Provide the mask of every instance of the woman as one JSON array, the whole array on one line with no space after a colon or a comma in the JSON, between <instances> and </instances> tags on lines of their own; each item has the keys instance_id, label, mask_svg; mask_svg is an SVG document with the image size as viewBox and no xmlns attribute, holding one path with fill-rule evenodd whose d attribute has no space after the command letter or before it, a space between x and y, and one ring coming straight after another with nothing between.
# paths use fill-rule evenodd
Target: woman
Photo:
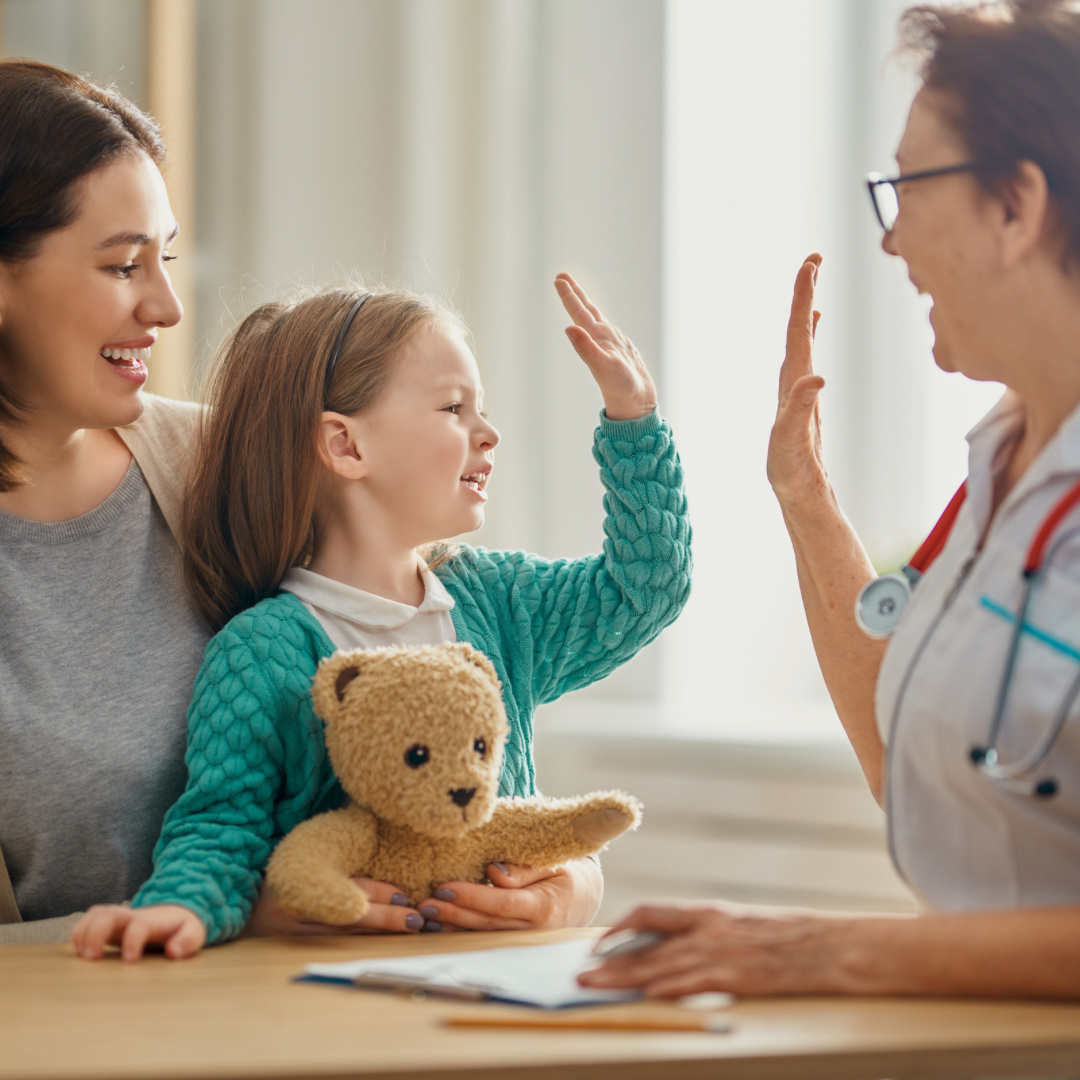
<instances>
[{"instance_id":1,"label":"woman","mask_svg":"<svg viewBox=\"0 0 1080 1080\"><path fill-rule=\"evenodd\" d=\"M0 62L0 496L0 845L8 872L0 872L0 923L0 941L64 939L68 915L101 898L127 899L150 871L150 853L165 811L183 787L184 711L207 635L183 591L172 528L176 523L183 459L198 414L195 406L141 396L155 336L183 314L165 269L176 227L159 169L165 151L156 124L121 97L45 64Z\"/></svg>"},{"instance_id":2,"label":"woman","mask_svg":"<svg viewBox=\"0 0 1080 1080\"><path fill-rule=\"evenodd\" d=\"M924 6L908 10L901 24L906 43L924 56L923 79L898 150L899 179L870 179L887 253L905 259L912 282L934 300L935 359L941 368L1008 386L1003 399L970 434L970 476L919 565L924 572L887 645L860 630L854 615L861 588L875 578L870 562L830 489L821 453L816 400L824 382L812 372L813 293L821 258L810 257L797 278L768 471L793 543L808 622L831 696L875 796L886 806L894 862L927 910L915 918L837 917L718 908L640 908L619 926L669 935L655 947L611 962L583 980L596 987L641 987L662 998L713 989L744 993L940 994L1077 998L1080 994L1080 723L1070 716L1080 681L1080 486L1080 64L1080 14L1062 0L1014 0L964 9ZM860 605L864 621L887 623L904 598L894 581L892 596L871 595Z\"/></svg>"}]
</instances>

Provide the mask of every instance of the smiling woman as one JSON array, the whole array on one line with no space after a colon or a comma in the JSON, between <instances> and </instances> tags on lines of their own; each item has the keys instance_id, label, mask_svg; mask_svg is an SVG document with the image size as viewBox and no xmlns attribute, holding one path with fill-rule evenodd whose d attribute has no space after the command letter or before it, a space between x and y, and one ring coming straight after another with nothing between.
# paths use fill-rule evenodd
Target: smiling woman
<instances>
[{"instance_id":1,"label":"smiling woman","mask_svg":"<svg viewBox=\"0 0 1080 1080\"><path fill-rule=\"evenodd\" d=\"M177 229L160 170L166 153L156 124L121 96L43 63L0 62L0 612L0 905L0 942L65 938L70 915L96 902L129 899L150 870L150 852L165 811L183 785L184 715L207 633L184 591L175 538L181 479L198 412L194 406L141 395L156 336L183 316L165 268Z\"/></svg>"}]
</instances>

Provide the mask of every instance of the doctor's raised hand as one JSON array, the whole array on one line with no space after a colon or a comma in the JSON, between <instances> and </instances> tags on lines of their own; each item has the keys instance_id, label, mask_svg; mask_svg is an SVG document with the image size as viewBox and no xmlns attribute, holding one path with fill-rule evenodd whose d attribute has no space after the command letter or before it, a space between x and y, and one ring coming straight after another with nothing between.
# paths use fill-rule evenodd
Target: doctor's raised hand
<instances>
[{"instance_id":1,"label":"doctor's raised hand","mask_svg":"<svg viewBox=\"0 0 1080 1080\"><path fill-rule=\"evenodd\" d=\"M804 261L797 275L787 331L785 356L780 373L777 413L770 439L767 463L768 477L780 501L796 510L800 507L812 507L815 501L828 497L826 472L821 451L820 421L818 398L825 381L813 372L813 353L816 328L820 313L814 309L814 294L822 259L819 254L812 254Z\"/></svg>"},{"instance_id":2,"label":"doctor's raised hand","mask_svg":"<svg viewBox=\"0 0 1080 1080\"><path fill-rule=\"evenodd\" d=\"M821 255L811 254L797 273L787 331L785 356L780 373L777 412L768 448L767 475L779 502L793 546L803 602L817 655L836 710L852 743L875 798L881 799L883 748L875 722L873 691L885 646L863 634L851 616L860 590L875 574L858 537L841 510L829 482L822 451L819 397L825 381L813 372L813 350L820 313L814 309L814 290L823 267Z\"/></svg>"}]
</instances>

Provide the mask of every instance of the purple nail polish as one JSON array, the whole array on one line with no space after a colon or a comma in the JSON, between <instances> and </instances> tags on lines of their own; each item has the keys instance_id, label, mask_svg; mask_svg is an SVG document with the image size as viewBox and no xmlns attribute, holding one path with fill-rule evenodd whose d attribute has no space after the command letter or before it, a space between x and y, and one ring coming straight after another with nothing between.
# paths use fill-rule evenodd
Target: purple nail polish
<instances>
[{"instance_id":1,"label":"purple nail polish","mask_svg":"<svg viewBox=\"0 0 1080 1080\"><path fill-rule=\"evenodd\" d=\"M431 933L437 933L442 932L443 927L441 922L434 920L428 920L423 927L422 932Z\"/></svg>"},{"instance_id":2,"label":"purple nail polish","mask_svg":"<svg viewBox=\"0 0 1080 1080\"><path fill-rule=\"evenodd\" d=\"M423 930L425 923L424 918L418 914L411 914L405 917L405 925L408 930Z\"/></svg>"},{"instance_id":3,"label":"purple nail polish","mask_svg":"<svg viewBox=\"0 0 1080 1080\"><path fill-rule=\"evenodd\" d=\"M405 907L409 906L409 902L408 897L401 893L396 893L391 897L390 904L394 906L401 906Z\"/></svg>"},{"instance_id":4,"label":"purple nail polish","mask_svg":"<svg viewBox=\"0 0 1080 1080\"><path fill-rule=\"evenodd\" d=\"M456 892L447 888L438 888L433 894L436 899L451 902L456 901Z\"/></svg>"},{"instance_id":5,"label":"purple nail polish","mask_svg":"<svg viewBox=\"0 0 1080 1080\"><path fill-rule=\"evenodd\" d=\"M508 865L498 862L491 864L494 866L504 875L509 876Z\"/></svg>"},{"instance_id":6,"label":"purple nail polish","mask_svg":"<svg viewBox=\"0 0 1080 1080\"><path fill-rule=\"evenodd\" d=\"M425 905L419 909L420 914L429 919L436 919L439 917L440 913L439 909L429 905Z\"/></svg>"}]
</instances>

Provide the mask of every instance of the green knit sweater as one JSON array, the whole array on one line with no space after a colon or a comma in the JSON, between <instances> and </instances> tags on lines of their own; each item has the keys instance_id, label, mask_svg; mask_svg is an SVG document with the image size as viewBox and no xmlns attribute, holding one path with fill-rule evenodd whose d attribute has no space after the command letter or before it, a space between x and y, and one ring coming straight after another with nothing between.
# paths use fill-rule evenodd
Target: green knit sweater
<instances>
[{"instance_id":1,"label":"green knit sweater","mask_svg":"<svg viewBox=\"0 0 1080 1080\"><path fill-rule=\"evenodd\" d=\"M533 555L467 547L436 571L456 603L451 615L459 641L467 641L490 657L501 681L510 728L500 789L502 795L526 795L535 792L531 721L536 707L609 675L675 619L690 593L690 538L681 468L668 426L655 414L636 421L614 422L602 415L593 450L606 492L603 554L575 560L546 560ZM313 711L309 690L318 662L335 651L322 626L293 595L281 592L235 617L208 643L188 714L187 789L168 813L154 855L155 871L133 900L134 907L170 902L188 907L205 923L210 944L234 937L247 922L267 860L276 842L298 823L344 802L324 747L322 723Z\"/></svg>"}]
</instances>

